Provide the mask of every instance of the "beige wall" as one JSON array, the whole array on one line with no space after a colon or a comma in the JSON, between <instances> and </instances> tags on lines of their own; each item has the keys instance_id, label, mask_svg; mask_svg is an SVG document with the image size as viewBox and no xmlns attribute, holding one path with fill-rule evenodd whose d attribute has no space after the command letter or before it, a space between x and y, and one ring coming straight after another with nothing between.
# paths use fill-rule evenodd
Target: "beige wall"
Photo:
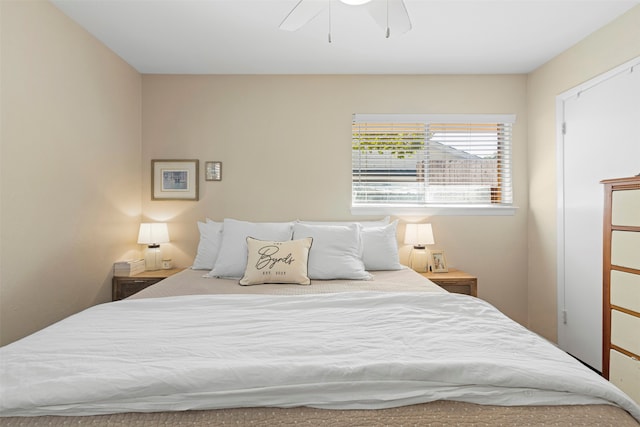
<instances>
[{"instance_id":1,"label":"beige wall","mask_svg":"<svg viewBox=\"0 0 640 427\"><path fill-rule=\"evenodd\" d=\"M516 113L517 117L514 134L515 203L519 208L515 217L432 217L437 248L445 250L449 264L479 276L479 296L493 303L515 320L525 323L527 319L526 263L527 259L526 231L528 204L526 148L526 75L482 76L193 76L143 75L143 211L150 219L169 221L175 263L183 266L190 265L198 242L197 221L208 217L218 220L228 217L249 220L269 221L303 219L334 220L350 219L351 169L351 113ZM150 159L176 158L223 161L223 179L220 183L200 181L201 200L197 202L163 202L150 200Z\"/></svg>"},{"instance_id":2,"label":"beige wall","mask_svg":"<svg viewBox=\"0 0 640 427\"><path fill-rule=\"evenodd\" d=\"M555 102L556 96L588 80L640 55L640 6L636 6L620 18L591 35L570 49L561 54L529 75L527 86L528 124L528 147L530 208L528 233L529 249L528 299L530 328L555 341L557 334L556 300L557 236L556 214L557 202Z\"/></svg>"},{"instance_id":3,"label":"beige wall","mask_svg":"<svg viewBox=\"0 0 640 427\"><path fill-rule=\"evenodd\" d=\"M140 219L141 169L141 77L137 72L49 3L44 1L2 1L0 3L1 33L1 106L0 313L0 344L8 343L89 306L110 300L110 275L113 261L138 251L134 236Z\"/></svg>"},{"instance_id":4,"label":"beige wall","mask_svg":"<svg viewBox=\"0 0 640 427\"><path fill-rule=\"evenodd\" d=\"M197 219L233 217L250 220L350 219L349 140L350 115L355 112L486 113L517 113L514 146L516 216L504 217L432 217L438 249L445 249L449 263L479 276L480 295L513 318L552 339L556 339L555 95L640 54L640 5L528 76L168 76L140 75L46 1L0 1L0 5L1 37L0 256L0 344L5 344L86 307L109 299L111 262L136 253L135 235L142 210L146 219L168 221L173 240L171 247L176 263L185 267L191 263L197 243ZM200 182L200 202L151 202L150 197L150 162L151 158L189 158L224 161L222 182Z\"/></svg>"}]
</instances>

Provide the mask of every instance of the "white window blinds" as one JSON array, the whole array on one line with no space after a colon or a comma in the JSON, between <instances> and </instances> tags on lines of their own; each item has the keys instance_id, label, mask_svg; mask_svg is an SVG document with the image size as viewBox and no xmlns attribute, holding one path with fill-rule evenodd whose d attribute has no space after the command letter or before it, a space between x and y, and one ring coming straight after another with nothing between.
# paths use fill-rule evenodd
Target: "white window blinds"
<instances>
[{"instance_id":1,"label":"white window blinds","mask_svg":"<svg viewBox=\"0 0 640 427\"><path fill-rule=\"evenodd\" d=\"M352 131L352 206L398 206L425 207L437 205L461 206L512 206L511 137L515 115L369 115L354 115Z\"/></svg>"}]
</instances>

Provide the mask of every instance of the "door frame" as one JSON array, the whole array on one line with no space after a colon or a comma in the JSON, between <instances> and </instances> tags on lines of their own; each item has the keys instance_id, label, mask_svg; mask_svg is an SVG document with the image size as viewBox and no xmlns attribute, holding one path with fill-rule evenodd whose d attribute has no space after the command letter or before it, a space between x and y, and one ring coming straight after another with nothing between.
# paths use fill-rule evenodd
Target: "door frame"
<instances>
[{"instance_id":1,"label":"door frame","mask_svg":"<svg viewBox=\"0 0 640 427\"><path fill-rule=\"evenodd\" d=\"M564 142L565 104L567 100L601 84L625 72L640 72L640 57L636 57L575 87L556 96L556 171L557 175L556 184L557 220L557 296L557 329L558 345L563 349L563 342L566 338L565 327L567 320L565 287L566 283L565 258L565 211L564 207L565 197L565 182L564 167L565 163L564 152L565 147ZM592 368L600 370L599 366Z\"/></svg>"}]
</instances>

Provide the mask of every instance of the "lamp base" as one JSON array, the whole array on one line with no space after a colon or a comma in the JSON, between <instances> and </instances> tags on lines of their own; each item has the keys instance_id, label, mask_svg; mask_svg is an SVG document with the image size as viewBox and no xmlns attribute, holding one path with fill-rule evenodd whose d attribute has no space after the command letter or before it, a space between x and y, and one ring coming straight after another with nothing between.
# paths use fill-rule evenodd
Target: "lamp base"
<instances>
[{"instance_id":1,"label":"lamp base","mask_svg":"<svg viewBox=\"0 0 640 427\"><path fill-rule=\"evenodd\" d=\"M149 245L144 252L145 266L145 270L149 271L158 270L162 268L162 254L160 249L160 245Z\"/></svg>"},{"instance_id":2,"label":"lamp base","mask_svg":"<svg viewBox=\"0 0 640 427\"><path fill-rule=\"evenodd\" d=\"M429 260L429 251L423 246L414 246L410 253L409 260L409 267L418 272L423 273L428 272Z\"/></svg>"}]
</instances>

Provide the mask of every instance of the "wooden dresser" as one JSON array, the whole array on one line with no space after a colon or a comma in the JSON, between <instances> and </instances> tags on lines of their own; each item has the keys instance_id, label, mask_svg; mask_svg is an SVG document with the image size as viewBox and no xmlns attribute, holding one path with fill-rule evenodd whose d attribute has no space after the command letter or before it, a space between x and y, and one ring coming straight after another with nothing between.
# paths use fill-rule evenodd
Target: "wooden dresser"
<instances>
[{"instance_id":1,"label":"wooden dresser","mask_svg":"<svg viewBox=\"0 0 640 427\"><path fill-rule=\"evenodd\" d=\"M640 176L630 178L616 179L602 181L605 188L603 242L603 376L640 404Z\"/></svg>"}]
</instances>

